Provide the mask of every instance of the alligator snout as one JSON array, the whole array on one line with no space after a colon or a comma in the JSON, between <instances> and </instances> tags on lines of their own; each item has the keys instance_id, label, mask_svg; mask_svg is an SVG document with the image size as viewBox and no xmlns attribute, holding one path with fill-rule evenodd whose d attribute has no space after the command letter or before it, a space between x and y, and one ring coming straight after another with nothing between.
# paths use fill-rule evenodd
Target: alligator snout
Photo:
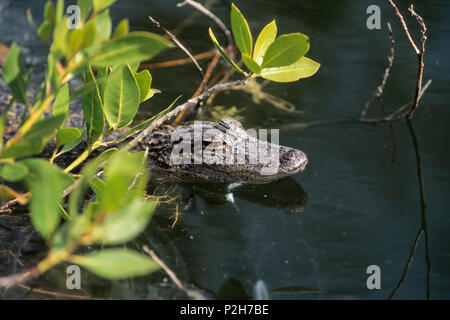
<instances>
[{"instance_id":1,"label":"alligator snout","mask_svg":"<svg viewBox=\"0 0 450 320\"><path fill-rule=\"evenodd\" d=\"M299 150L295 149L289 148L280 155L280 166L279 170L284 173L287 173L291 174L303 171L308 163L308 159L305 153Z\"/></svg>"}]
</instances>

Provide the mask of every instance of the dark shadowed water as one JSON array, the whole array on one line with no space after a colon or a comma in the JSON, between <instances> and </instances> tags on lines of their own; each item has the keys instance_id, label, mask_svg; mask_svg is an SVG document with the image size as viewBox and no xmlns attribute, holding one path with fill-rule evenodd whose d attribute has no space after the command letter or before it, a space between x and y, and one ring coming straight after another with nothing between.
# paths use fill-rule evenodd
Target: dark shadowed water
<instances>
[{"instance_id":1,"label":"dark shadowed water","mask_svg":"<svg viewBox=\"0 0 450 320\"><path fill-rule=\"evenodd\" d=\"M446 0L398 1L414 35L418 35L417 25L406 10L411 1L423 16L429 29L424 78L433 80L411 125L417 138L424 183L426 210L422 211L415 149L411 131L406 122L373 126L353 123L302 128L301 124L319 120L348 120L357 118L361 109L379 83L387 63L389 44L386 22L392 22L396 44L395 60L382 102L375 102L369 113L369 117L380 117L412 99L415 86L416 58L400 27L398 20L386 1L287 0L283 1L235 0L246 17L254 34L273 19L277 20L279 33L301 32L311 36L311 49L308 55L323 65L314 77L290 84L268 83L263 90L294 105L297 112L285 111L264 100L257 103L249 92L233 91L218 95L211 106L244 109L238 114L246 128L280 128L280 143L303 150L309 157L308 169L290 179L263 186L241 186L230 190L223 186L177 186L184 192L180 207L181 216L172 230L174 206L160 207L148 230L138 241L154 248L186 285L201 289L207 296L241 297L244 289L251 296L256 282L262 279L269 290L292 287L284 293L272 293L273 299L387 299L401 278L416 237L426 216L427 230L418 243L411 266L395 297L403 299L425 299L428 291L433 299L450 298L450 153L449 149L450 119L449 97L450 75L449 49L450 5ZM113 20L129 17L133 28L158 32L146 19L151 14L171 30L185 26L176 34L195 54L212 49L207 30L214 23L201 15L186 21L195 10L188 7L176 8L177 1L119 1L112 9ZM170 283L163 272L133 281L108 282L101 280L83 271L82 294L104 297L131 298L180 297L157 282ZM26 23L25 9L29 7L39 22L44 1L0 0L0 41L9 44L15 40L38 56L45 51ZM144 106L143 116L159 111L179 95L190 97L199 83L199 77L193 66L188 64L183 67L152 70L155 87L164 91ZM64 266L45 275L36 283L36 287L66 293ZM381 6L382 30L368 30L366 9L371 3ZM368 290L366 268L375 264L381 268L381 290ZM211 8L228 24L228 1L216 1ZM182 53L174 51L156 60L162 61L182 57ZM428 236L428 249L424 244Z\"/></svg>"}]
</instances>

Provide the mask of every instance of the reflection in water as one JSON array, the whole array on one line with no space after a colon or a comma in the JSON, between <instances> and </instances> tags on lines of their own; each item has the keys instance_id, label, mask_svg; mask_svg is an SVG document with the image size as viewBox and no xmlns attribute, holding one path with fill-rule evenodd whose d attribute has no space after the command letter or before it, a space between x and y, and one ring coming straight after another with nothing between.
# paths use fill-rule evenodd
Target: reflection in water
<instances>
[{"instance_id":1,"label":"reflection in water","mask_svg":"<svg viewBox=\"0 0 450 320\"><path fill-rule=\"evenodd\" d=\"M287 213L295 213L302 212L305 208L308 200L308 196L300 184L295 181L291 176L283 179L266 184L243 184L230 188L224 184L200 184L190 185L184 184L185 187L200 195L207 203L219 205L228 202L232 202L234 198L238 198L267 207L275 208L283 211Z\"/></svg>"}]
</instances>

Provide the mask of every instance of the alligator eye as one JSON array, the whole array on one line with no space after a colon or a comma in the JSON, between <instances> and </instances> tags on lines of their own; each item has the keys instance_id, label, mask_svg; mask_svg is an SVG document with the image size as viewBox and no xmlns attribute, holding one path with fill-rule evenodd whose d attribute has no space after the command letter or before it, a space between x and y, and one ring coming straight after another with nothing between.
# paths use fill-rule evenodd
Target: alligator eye
<instances>
[{"instance_id":1,"label":"alligator eye","mask_svg":"<svg viewBox=\"0 0 450 320\"><path fill-rule=\"evenodd\" d=\"M294 150L290 150L286 152L282 155L282 159L284 160L291 161L295 159L296 159L296 152Z\"/></svg>"}]
</instances>

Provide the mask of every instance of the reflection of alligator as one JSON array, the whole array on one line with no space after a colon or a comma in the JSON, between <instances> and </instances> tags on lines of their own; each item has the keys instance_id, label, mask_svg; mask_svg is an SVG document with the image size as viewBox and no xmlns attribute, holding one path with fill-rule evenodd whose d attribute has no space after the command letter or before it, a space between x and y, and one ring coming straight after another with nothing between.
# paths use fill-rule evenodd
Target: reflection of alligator
<instances>
[{"instance_id":1,"label":"reflection of alligator","mask_svg":"<svg viewBox=\"0 0 450 320\"><path fill-rule=\"evenodd\" d=\"M223 120L218 123L203 121L199 127L196 123L177 126L164 125L156 129L139 144L138 149L149 149L149 161L154 173L161 173L175 181L241 182L270 182L294 174L303 170L308 162L305 154L299 150L266 142L248 135L239 121L229 118ZM83 123L82 110L81 105L76 102L71 105L71 114L68 123L71 127L81 127ZM24 107L19 104L9 112L9 130L11 134L17 129ZM9 98L7 89L0 79L0 111L4 110ZM184 160L180 163L174 162L173 157L176 148L182 151L177 155ZM48 146L45 150L53 150L54 146ZM188 142L188 150L183 147ZM185 141L188 136L192 141ZM209 156L205 156L207 152Z\"/></svg>"},{"instance_id":2,"label":"reflection of alligator","mask_svg":"<svg viewBox=\"0 0 450 320\"><path fill-rule=\"evenodd\" d=\"M158 183L156 187L151 184L150 188L156 195L174 199L178 199L175 204L182 206L178 207L183 211L188 211L195 207L195 202L193 194L197 194L207 203L211 205L222 205L233 200L235 198L241 199L267 207L275 208L290 214L302 212L306 206L308 201L308 197L302 186L290 177L282 179L265 184L239 184L232 188L228 185L224 183L207 183L203 182L197 183L183 183L177 186L165 183Z\"/></svg>"}]
</instances>

